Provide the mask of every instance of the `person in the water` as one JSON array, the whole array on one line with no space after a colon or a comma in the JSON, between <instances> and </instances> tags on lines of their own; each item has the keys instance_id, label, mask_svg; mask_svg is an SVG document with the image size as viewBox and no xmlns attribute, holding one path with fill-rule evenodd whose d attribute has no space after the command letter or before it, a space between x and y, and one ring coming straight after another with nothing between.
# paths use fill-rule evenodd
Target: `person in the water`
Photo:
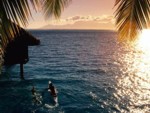
<instances>
[{"instance_id":1,"label":"person in the water","mask_svg":"<svg viewBox=\"0 0 150 113\"><path fill-rule=\"evenodd\" d=\"M53 97L57 97L56 91L54 86L53 85L51 81L49 81L48 90L49 92L50 90L50 92Z\"/></svg>"},{"instance_id":2,"label":"person in the water","mask_svg":"<svg viewBox=\"0 0 150 113\"><path fill-rule=\"evenodd\" d=\"M35 96L36 92L35 87L33 86L31 91L33 96L34 94Z\"/></svg>"},{"instance_id":3,"label":"person in the water","mask_svg":"<svg viewBox=\"0 0 150 113\"><path fill-rule=\"evenodd\" d=\"M42 98L40 94L38 94L34 86L33 86L31 91L33 98L33 102L36 104L42 104L41 98L42 100Z\"/></svg>"}]
</instances>

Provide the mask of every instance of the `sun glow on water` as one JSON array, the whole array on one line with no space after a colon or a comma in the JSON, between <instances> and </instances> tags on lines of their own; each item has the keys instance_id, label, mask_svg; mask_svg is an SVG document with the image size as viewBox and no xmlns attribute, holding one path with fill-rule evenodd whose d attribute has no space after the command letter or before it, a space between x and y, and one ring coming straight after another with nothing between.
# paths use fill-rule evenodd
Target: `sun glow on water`
<instances>
[{"instance_id":1,"label":"sun glow on water","mask_svg":"<svg viewBox=\"0 0 150 113\"><path fill-rule=\"evenodd\" d=\"M117 94L115 94L116 98L121 101L123 105L125 100L127 100L128 101L127 106L129 107L127 107L130 112L137 113L137 112L144 113L150 110L150 68L150 30L143 30L136 43L133 47L125 49L128 52L124 52L120 51L119 62L121 62L121 66L123 67L120 67L121 72L117 79L117 86L118 84Z\"/></svg>"},{"instance_id":2,"label":"sun glow on water","mask_svg":"<svg viewBox=\"0 0 150 113\"><path fill-rule=\"evenodd\" d=\"M150 29L144 29L140 35L139 34L139 38L137 42L137 47L138 47L144 52L147 54L148 52L150 55Z\"/></svg>"}]
</instances>

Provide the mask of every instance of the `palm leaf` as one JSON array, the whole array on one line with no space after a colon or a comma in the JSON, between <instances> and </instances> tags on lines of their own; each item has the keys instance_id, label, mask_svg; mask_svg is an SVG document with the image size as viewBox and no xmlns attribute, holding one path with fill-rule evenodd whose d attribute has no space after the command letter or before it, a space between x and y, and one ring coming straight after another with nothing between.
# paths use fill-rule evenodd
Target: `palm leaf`
<instances>
[{"instance_id":1,"label":"palm leaf","mask_svg":"<svg viewBox=\"0 0 150 113\"><path fill-rule=\"evenodd\" d=\"M20 27L16 25L11 24L13 23L13 22L19 25L21 24L25 26L27 25L29 17L31 16L31 14L28 1L26 0L0 0L0 20L1 18L0 27L0 32L2 39L1 38L2 42L2 46L4 46L5 47L11 38L13 38L17 33L18 35Z\"/></svg>"},{"instance_id":2,"label":"palm leaf","mask_svg":"<svg viewBox=\"0 0 150 113\"><path fill-rule=\"evenodd\" d=\"M115 6L117 6L118 7L116 11L116 23L119 36L119 40L124 41L133 41L133 40L137 39L138 35L142 29L147 28L149 23L150 23L150 0L116 0Z\"/></svg>"},{"instance_id":3,"label":"palm leaf","mask_svg":"<svg viewBox=\"0 0 150 113\"><path fill-rule=\"evenodd\" d=\"M71 0L44 0L43 7L45 17L48 18L52 16L55 16L56 18L60 17L61 14L64 9L68 4Z\"/></svg>"}]
</instances>

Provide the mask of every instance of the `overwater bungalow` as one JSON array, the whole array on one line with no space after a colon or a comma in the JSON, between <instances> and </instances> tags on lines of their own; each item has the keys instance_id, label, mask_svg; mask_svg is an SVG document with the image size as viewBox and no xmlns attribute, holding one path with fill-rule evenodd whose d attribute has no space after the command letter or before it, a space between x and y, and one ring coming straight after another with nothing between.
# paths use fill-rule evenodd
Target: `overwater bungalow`
<instances>
[{"instance_id":1,"label":"overwater bungalow","mask_svg":"<svg viewBox=\"0 0 150 113\"><path fill-rule=\"evenodd\" d=\"M38 45L40 44L40 40L38 39L37 39L28 32L22 28L21 29L20 34L15 37L14 38L13 40L9 41L9 42L5 50L4 57L4 64L5 66L9 66L17 64L20 64L20 74L21 78L24 78L23 71L23 65L27 63L29 60L28 50L28 46L33 46Z\"/></svg>"}]
</instances>

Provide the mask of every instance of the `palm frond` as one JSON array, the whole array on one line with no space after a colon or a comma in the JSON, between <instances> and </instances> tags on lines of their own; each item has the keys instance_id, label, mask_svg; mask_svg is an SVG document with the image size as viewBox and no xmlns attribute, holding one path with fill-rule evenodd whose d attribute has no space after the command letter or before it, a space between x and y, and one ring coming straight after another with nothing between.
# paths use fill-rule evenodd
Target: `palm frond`
<instances>
[{"instance_id":1,"label":"palm frond","mask_svg":"<svg viewBox=\"0 0 150 113\"><path fill-rule=\"evenodd\" d=\"M147 28L149 23L150 23L150 0L116 0L115 6L117 6L118 7L116 11L116 23L119 36L119 40L124 41L133 41L133 40L137 39L138 35L142 29Z\"/></svg>"},{"instance_id":2,"label":"palm frond","mask_svg":"<svg viewBox=\"0 0 150 113\"><path fill-rule=\"evenodd\" d=\"M0 32L1 36L2 46L6 46L9 40L15 36L15 35L19 33L19 31L20 27L18 26L16 24L25 26L27 25L29 18L31 15L31 13L29 5L29 1L27 0L0 0L0 21L1 19L0 26ZM13 22L16 23L14 26L13 23Z\"/></svg>"},{"instance_id":3,"label":"palm frond","mask_svg":"<svg viewBox=\"0 0 150 113\"><path fill-rule=\"evenodd\" d=\"M43 7L41 5L43 1L41 0L30 0L30 4L31 3L33 7L36 11L39 10L40 7Z\"/></svg>"},{"instance_id":4,"label":"palm frond","mask_svg":"<svg viewBox=\"0 0 150 113\"><path fill-rule=\"evenodd\" d=\"M44 0L43 7L45 17L48 18L52 16L56 17L56 18L60 17L61 14L64 9L69 3L71 0Z\"/></svg>"}]
</instances>

